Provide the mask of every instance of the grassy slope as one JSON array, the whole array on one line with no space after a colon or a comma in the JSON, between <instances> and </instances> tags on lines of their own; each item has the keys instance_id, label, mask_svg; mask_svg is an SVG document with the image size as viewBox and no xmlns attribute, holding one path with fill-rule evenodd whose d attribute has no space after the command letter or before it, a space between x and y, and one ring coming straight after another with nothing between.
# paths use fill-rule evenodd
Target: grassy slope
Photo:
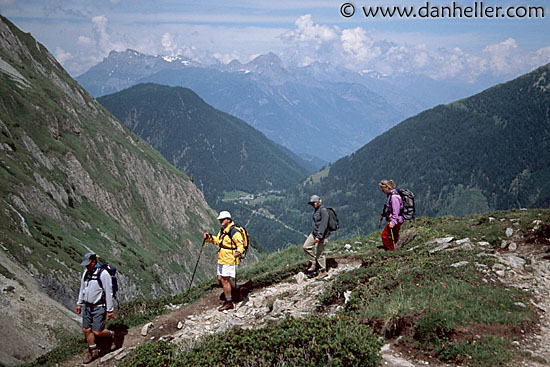
<instances>
[{"instance_id":1,"label":"grassy slope","mask_svg":"<svg viewBox=\"0 0 550 367\"><path fill-rule=\"evenodd\" d=\"M201 243L200 232L206 223L194 213L189 213L188 227L179 229L176 234L161 226L144 205L135 181L126 179L129 160L141 162L180 184L191 179L168 163L160 154L126 128L113 126L113 121L108 112L101 107L88 95L82 92L85 105L80 105L69 98L52 81L52 74L75 91L82 90L31 35L20 31L7 20L2 18L27 48L34 59L44 68L46 76L25 65L31 61L16 62L8 53L0 50L0 56L15 67L31 85L23 89L4 74L0 72L0 120L3 124L0 143L12 147L12 151L0 156L0 195L4 200L0 200L0 242L25 266L36 269L41 274L60 272L71 273L72 287L77 287L82 255L91 248L103 256L103 260L114 264L148 295L171 292L165 280L161 281L151 267L164 261L168 253L181 252L194 259L199 251L191 246ZM129 200L134 204L125 214L143 236L141 243L137 243L107 211L82 196L81 200L73 199L75 189L65 173L55 165L51 169L39 163L34 155L30 154L23 143L24 136L30 137L36 144L40 154L52 161L66 162L68 155L75 157L97 186L115 201ZM53 218L47 214L19 210L19 215L7 199L21 194L22 188L38 187L37 174L68 193L68 200L56 206L61 218ZM209 227L215 222L205 202L194 200L209 216ZM180 264L170 263L174 275L190 271ZM23 220L28 227L30 237L19 229ZM200 266L197 277L204 279L206 271ZM60 137L56 140L50 132L56 126ZM65 295L67 299L75 298L72 293ZM148 182L153 192L155 182ZM58 261L50 261L52 255ZM118 158L114 163L113 156Z\"/></svg>"},{"instance_id":2,"label":"grassy slope","mask_svg":"<svg viewBox=\"0 0 550 367\"><path fill-rule=\"evenodd\" d=\"M287 332L289 327L296 333L308 332L301 328L316 317L323 317L325 309L337 303L345 306L339 318L356 324L372 326L376 334L390 340L400 335L404 336L400 345L448 362L456 361L470 365L486 366L503 365L515 355L516 350L512 343L522 329L529 330L537 320L531 306L521 307L518 302L529 305L530 293L506 287L493 275L478 271L484 266L490 267L496 262L493 256L478 256L480 252L494 253L504 238L506 228L517 222L527 242L539 236L546 238L550 229L550 210L492 212L461 219L452 217L430 218L419 218L413 226L406 224L401 233L414 233L414 237L401 251L390 253L378 250L379 239L377 232L365 237L331 242L326 250L328 257L354 257L362 260L364 266L353 271L341 274L321 297L322 306L312 318L299 325L285 323L282 327L273 325L258 331L229 331L232 340L248 340L252 349L267 350L277 346L278 341L268 342L261 345L253 341L276 331ZM242 280L251 279L257 287L279 282L300 271L307 265L300 246L291 246L285 250L265 256L260 262L243 269L239 275ZM174 349L167 344L143 345L124 361L124 366L152 366L162 361L178 365L183 360L194 360L196 354L207 353L212 356L222 352L229 360L241 358L238 347L229 352L221 346L216 348L216 336L211 336L188 354L174 357ZM153 318L163 310L163 304L193 300L208 292L214 284L213 279L175 298L144 302L152 307L138 318L127 313L128 326L134 326ZM473 243L484 241L490 243L482 248L432 253L428 252L436 245L426 245L430 240L449 236L459 239L470 238ZM366 347L365 358L378 351L380 345L373 341ZM352 333L347 335L348 340L354 340L355 332L365 337L372 332L354 328ZM337 329L343 327L339 322L329 318L325 322ZM537 231L533 230L535 220L540 220L545 224ZM467 265L457 268L450 266L460 261L469 261ZM344 305L344 294L351 290L351 300ZM339 348L348 346L346 341L338 341ZM550 243L532 244L548 248ZM373 365L377 362L375 357L366 364ZM289 363L295 357L286 355ZM346 244L351 244L351 250L346 249ZM227 339L227 334L219 339Z\"/></svg>"}]
</instances>

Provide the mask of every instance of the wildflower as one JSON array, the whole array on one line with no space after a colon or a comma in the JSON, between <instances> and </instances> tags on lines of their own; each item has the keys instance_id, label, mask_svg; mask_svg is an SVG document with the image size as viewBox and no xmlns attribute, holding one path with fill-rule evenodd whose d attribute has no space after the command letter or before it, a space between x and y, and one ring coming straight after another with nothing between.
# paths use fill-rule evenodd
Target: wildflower
<instances>
[{"instance_id":1,"label":"wildflower","mask_svg":"<svg viewBox=\"0 0 550 367\"><path fill-rule=\"evenodd\" d=\"M474 336L478 339L479 339L482 337L478 334L477 334Z\"/></svg>"}]
</instances>

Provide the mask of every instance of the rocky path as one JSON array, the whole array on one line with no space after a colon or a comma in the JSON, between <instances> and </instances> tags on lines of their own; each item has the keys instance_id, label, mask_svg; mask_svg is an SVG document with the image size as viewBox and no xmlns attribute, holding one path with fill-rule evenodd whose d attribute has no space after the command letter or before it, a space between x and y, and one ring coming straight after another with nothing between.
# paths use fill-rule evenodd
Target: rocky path
<instances>
[{"instance_id":1,"label":"rocky path","mask_svg":"<svg viewBox=\"0 0 550 367\"><path fill-rule=\"evenodd\" d=\"M318 305L317 297L336 277L340 272L351 270L360 266L360 261L348 259L339 259L338 267L329 270L329 276L322 280L310 279L300 272L290 281L255 290L244 301L237 304L234 310L220 312L216 310L221 303L219 297L221 290L217 289L206 297L192 304L174 308L172 312L162 316L141 328L131 329L126 337L122 348L105 356L89 365L92 366L113 366L137 346L149 341L166 340L188 347L205 335L222 332L234 327L249 328L263 327L268 321L281 319L288 315L302 317L314 311ZM542 247L527 244L517 239L513 247L505 246L498 252L488 255L497 258L497 263L491 268L479 270L511 286L530 291L534 294L533 306L537 309L541 327L520 341L514 342L523 353L513 365L535 367L548 366L550 359L550 273L550 260L544 258L549 255L541 251ZM418 357L393 344L386 344L382 350L382 366L389 367L434 366L448 366L439 361L426 357ZM467 239L459 240L448 238L448 246L437 246L442 251L447 251L460 246L487 246L483 243L469 243ZM63 364L63 366L79 366L84 358L83 354ZM341 306L333 306L327 312L334 315Z\"/></svg>"},{"instance_id":2,"label":"rocky path","mask_svg":"<svg viewBox=\"0 0 550 367\"><path fill-rule=\"evenodd\" d=\"M302 273L297 274L292 282L286 282L255 290L244 300L236 305L234 310L220 312L216 309L223 303L218 299L222 289L218 289L195 303L178 308L174 306L174 311L160 317L141 328L131 329L125 338L123 347L93 362L88 366L114 366L132 350L143 343L156 340L165 340L188 346L193 344L205 335L222 332L234 327L249 328L256 328L264 326L269 320L279 320L288 315L296 317L302 317L314 311L318 305L317 297L329 286L339 273L359 267L361 263L356 260L343 259L336 268L330 269L328 276L320 281L309 277ZM80 366L85 357L84 353L66 362L62 366ZM335 313L339 309L336 305L328 313Z\"/></svg>"},{"instance_id":3,"label":"rocky path","mask_svg":"<svg viewBox=\"0 0 550 367\"><path fill-rule=\"evenodd\" d=\"M216 311L222 302L218 299L222 290L218 289L195 303L176 309L172 312L162 316L142 327L131 329L125 339L123 347L95 361L87 366L106 366L113 367L130 352L136 347L146 342L158 340L165 340L189 347L205 335L222 332L235 327L240 327L245 329L262 327L271 320L279 320L289 315L296 317L303 317L314 311L319 304L317 298L332 282L340 272L347 271L357 268L361 265L360 261L349 259L339 259L338 267L330 269L328 276L321 280L309 278L303 273L298 274L290 281L255 290L243 301L237 304L235 309L222 312ZM411 362L398 350L387 344L382 348L383 365L387 367L409 367L419 365L426 365L424 361L415 360ZM85 357L84 353L68 362L62 366L80 366ZM333 306L327 313L334 314L343 306ZM427 362L432 366L437 366L437 364Z\"/></svg>"},{"instance_id":4,"label":"rocky path","mask_svg":"<svg viewBox=\"0 0 550 367\"><path fill-rule=\"evenodd\" d=\"M501 262L507 266L501 279L506 284L531 292L534 296L530 303L538 310L539 328L535 330L533 334L529 335L523 340L518 342L514 342L525 355L532 356L527 360L521 361L519 365L537 367L550 365L550 260L547 253L542 252L534 246L527 246L520 252L521 257L514 254L500 255Z\"/></svg>"}]
</instances>

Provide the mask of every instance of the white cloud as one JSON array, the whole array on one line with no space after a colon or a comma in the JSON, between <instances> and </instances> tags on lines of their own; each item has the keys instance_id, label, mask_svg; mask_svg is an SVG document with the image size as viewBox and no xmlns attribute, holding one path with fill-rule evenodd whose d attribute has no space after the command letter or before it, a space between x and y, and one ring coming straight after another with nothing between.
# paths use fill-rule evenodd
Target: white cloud
<instances>
[{"instance_id":1,"label":"white cloud","mask_svg":"<svg viewBox=\"0 0 550 367\"><path fill-rule=\"evenodd\" d=\"M538 50L534 53L532 58L535 65L540 65L550 63L550 46L546 47L545 47Z\"/></svg>"},{"instance_id":2,"label":"white cloud","mask_svg":"<svg viewBox=\"0 0 550 367\"><path fill-rule=\"evenodd\" d=\"M325 43L329 43L338 39L340 31L337 27L331 27L318 25L314 24L311 15L307 14L298 18L295 23L296 29L293 31L288 32L282 35L283 38L292 42L305 42L314 43L318 45Z\"/></svg>"},{"instance_id":3,"label":"white cloud","mask_svg":"<svg viewBox=\"0 0 550 367\"><path fill-rule=\"evenodd\" d=\"M71 59L74 57L70 54L72 53L65 52L62 48L58 47L55 50L55 56L58 61L62 64L66 62L66 61Z\"/></svg>"},{"instance_id":4,"label":"white cloud","mask_svg":"<svg viewBox=\"0 0 550 367\"><path fill-rule=\"evenodd\" d=\"M77 40L77 45L88 46L90 46L93 42L91 38L84 36L79 36Z\"/></svg>"},{"instance_id":5,"label":"white cloud","mask_svg":"<svg viewBox=\"0 0 550 367\"><path fill-rule=\"evenodd\" d=\"M215 53L214 52L213 57L218 60L223 64L227 64L234 60L241 60L241 57L236 51L229 53Z\"/></svg>"},{"instance_id":6,"label":"white cloud","mask_svg":"<svg viewBox=\"0 0 550 367\"><path fill-rule=\"evenodd\" d=\"M363 28L358 27L353 29L345 30L341 32L340 40L342 48L345 53L344 57L353 57L355 61L364 64L369 64L382 54L382 50Z\"/></svg>"},{"instance_id":7,"label":"white cloud","mask_svg":"<svg viewBox=\"0 0 550 367\"><path fill-rule=\"evenodd\" d=\"M170 55L173 55L175 50L177 49L177 45L174 43L173 36L168 32L167 32L162 35L161 43L163 47L164 50L170 53Z\"/></svg>"},{"instance_id":8,"label":"white cloud","mask_svg":"<svg viewBox=\"0 0 550 367\"><path fill-rule=\"evenodd\" d=\"M419 74L436 79L458 78L462 80L473 81L483 73L495 76L515 76L531 70L535 66L550 62L550 46L542 48L535 52L529 53L522 49L514 38L508 38L502 42L488 45L480 52L468 52L456 46L449 48L431 46L438 43L423 39L423 43L415 44L410 38L408 44L376 39L376 31L368 31L361 27L346 29L315 24L311 15L303 15L296 21L294 30L285 33L280 37L290 45L283 55L283 59L289 64L303 66L316 62L334 64L356 71L371 70L387 75L399 73Z\"/></svg>"},{"instance_id":9,"label":"white cloud","mask_svg":"<svg viewBox=\"0 0 550 367\"><path fill-rule=\"evenodd\" d=\"M483 51L485 58L485 63L489 69L493 70L496 74L507 74L516 69L521 68L522 64L527 61L521 54L522 52L519 48L515 40L509 37L508 39L498 44L488 45Z\"/></svg>"}]
</instances>

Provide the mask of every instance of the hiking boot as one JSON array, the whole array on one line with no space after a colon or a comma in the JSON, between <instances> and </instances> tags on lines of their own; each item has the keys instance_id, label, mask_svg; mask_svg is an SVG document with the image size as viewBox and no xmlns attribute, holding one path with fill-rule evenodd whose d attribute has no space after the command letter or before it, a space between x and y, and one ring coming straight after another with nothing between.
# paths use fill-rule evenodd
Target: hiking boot
<instances>
[{"instance_id":1,"label":"hiking boot","mask_svg":"<svg viewBox=\"0 0 550 367\"><path fill-rule=\"evenodd\" d=\"M222 306L218 308L218 311L222 311L229 310L234 308L232 301L227 301L229 302L225 302Z\"/></svg>"},{"instance_id":2,"label":"hiking boot","mask_svg":"<svg viewBox=\"0 0 550 367\"><path fill-rule=\"evenodd\" d=\"M328 272L324 269L322 269L316 277L316 279L321 279L326 277L327 275L328 277Z\"/></svg>"},{"instance_id":3,"label":"hiking boot","mask_svg":"<svg viewBox=\"0 0 550 367\"><path fill-rule=\"evenodd\" d=\"M316 270L316 264L314 263L312 263L307 270L307 272L312 272Z\"/></svg>"},{"instance_id":4,"label":"hiking boot","mask_svg":"<svg viewBox=\"0 0 550 367\"><path fill-rule=\"evenodd\" d=\"M112 337L114 346L114 350L120 349L122 347L124 339L124 333L120 331L113 331Z\"/></svg>"},{"instance_id":5,"label":"hiking boot","mask_svg":"<svg viewBox=\"0 0 550 367\"><path fill-rule=\"evenodd\" d=\"M249 293L250 292L248 288L243 286L240 286L239 288L240 298L243 299L247 297Z\"/></svg>"},{"instance_id":6,"label":"hiking boot","mask_svg":"<svg viewBox=\"0 0 550 367\"><path fill-rule=\"evenodd\" d=\"M94 348L94 349L89 350L89 355L87 359L82 363L84 364L88 364L92 362L98 358L100 352L98 348Z\"/></svg>"}]
</instances>

